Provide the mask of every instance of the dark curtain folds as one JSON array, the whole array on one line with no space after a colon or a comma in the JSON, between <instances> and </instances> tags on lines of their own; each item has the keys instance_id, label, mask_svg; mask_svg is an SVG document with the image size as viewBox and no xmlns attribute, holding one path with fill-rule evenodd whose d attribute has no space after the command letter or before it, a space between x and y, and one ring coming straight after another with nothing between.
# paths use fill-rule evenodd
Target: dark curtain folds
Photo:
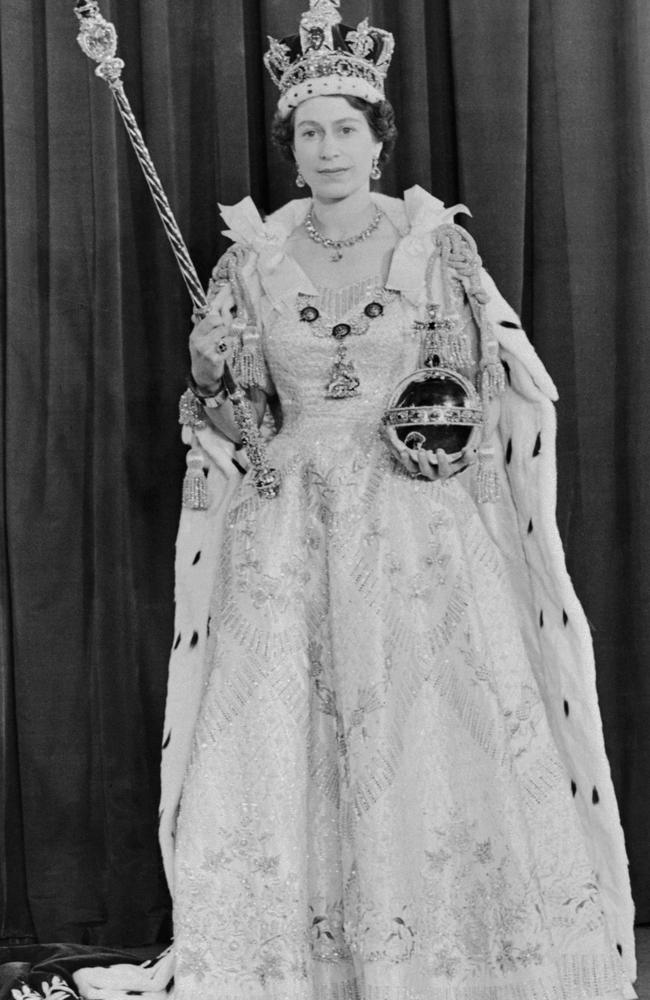
<instances>
[{"instance_id":1,"label":"dark curtain folds","mask_svg":"<svg viewBox=\"0 0 650 1000\"><path fill-rule=\"evenodd\" d=\"M4 532L0 536L0 938L137 946L169 935L168 903L156 846L159 746L173 608L173 547L184 461L175 422L176 401L185 380L189 301L108 91L76 46L72 0L3 0L0 9L0 210L3 216L1 291L5 330L1 387ZM650 819L650 676L648 484L650 386L648 228L649 197L650 13L645 0L492 0L343 1L344 20L353 24L365 16L394 32L398 45L388 84L400 125L401 141L380 185L390 195L419 182L448 203L465 202L485 263L524 320L559 389L559 518L572 573L594 631L605 732L629 847L639 918L650 921L650 869L645 842ZM267 143L275 93L260 64L267 37L292 31L307 0L103 0L102 11L118 28L127 91L203 281L223 247L217 202L232 203L249 193L265 212L296 196L291 169Z\"/></svg>"}]
</instances>

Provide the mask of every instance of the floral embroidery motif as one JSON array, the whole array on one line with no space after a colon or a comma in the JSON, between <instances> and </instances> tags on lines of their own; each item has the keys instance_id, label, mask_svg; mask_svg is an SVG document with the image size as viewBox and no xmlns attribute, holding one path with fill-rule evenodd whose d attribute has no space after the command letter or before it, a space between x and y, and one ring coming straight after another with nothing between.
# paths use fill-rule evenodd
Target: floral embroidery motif
<instances>
[{"instance_id":1,"label":"floral embroidery motif","mask_svg":"<svg viewBox=\"0 0 650 1000\"><path fill-rule=\"evenodd\" d=\"M497 972L511 972L543 964L548 932L544 927L539 909L531 904L532 890L539 872L520 873L505 847L496 853L491 838L476 838L477 823L469 823L456 814L448 826L436 830L438 846L425 852L424 878L429 888L426 924L427 931L441 945L434 954L433 972L452 978L460 967ZM451 921L449 911L442 917L440 883L451 885ZM580 886L580 906L589 905L591 895L589 879ZM557 845L558 862L561 854L561 845Z\"/></svg>"},{"instance_id":2,"label":"floral embroidery motif","mask_svg":"<svg viewBox=\"0 0 650 1000\"><path fill-rule=\"evenodd\" d=\"M325 907L324 912L318 911L312 904L309 909L311 916L311 946L313 957L320 962L335 963L343 959L350 960L350 949L345 938L343 927L343 903L340 898Z\"/></svg>"}]
</instances>

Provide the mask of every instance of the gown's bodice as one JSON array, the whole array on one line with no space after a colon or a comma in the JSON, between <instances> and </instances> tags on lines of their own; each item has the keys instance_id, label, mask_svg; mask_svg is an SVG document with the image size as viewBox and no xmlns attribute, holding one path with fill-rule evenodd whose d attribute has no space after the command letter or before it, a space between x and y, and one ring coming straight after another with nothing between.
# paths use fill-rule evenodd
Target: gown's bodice
<instances>
[{"instance_id":1,"label":"gown's bodice","mask_svg":"<svg viewBox=\"0 0 650 1000\"><path fill-rule=\"evenodd\" d=\"M395 293L385 292L373 278L338 290L320 289L317 296L299 296L294 306L276 314L263 335L264 355L281 404L283 423L277 446L307 446L312 453L320 446L343 450L351 445L365 449L378 441L382 417L392 391L399 380L419 365L420 335L414 328L415 310ZM352 362L359 382L358 394L348 398L325 398L340 343L346 348L346 360ZM343 341L337 341L331 333L333 325L347 322L353 330ZM384 310L381 315L368 319L364 313L364 306L378 301ZM306 322L299 313L306 306L315 307L319 313L318 321ZM366 332L354 332L360 318Z\"/></svg>"}]
</instances>

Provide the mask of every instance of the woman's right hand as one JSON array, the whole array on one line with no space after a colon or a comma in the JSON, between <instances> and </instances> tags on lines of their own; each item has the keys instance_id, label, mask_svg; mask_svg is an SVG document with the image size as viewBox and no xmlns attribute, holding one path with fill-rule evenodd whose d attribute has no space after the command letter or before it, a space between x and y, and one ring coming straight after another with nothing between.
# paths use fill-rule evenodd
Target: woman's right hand
<instances>
[{"instance_id":1,"label":"woman's right hand","mask_svg":"<svg viewBox=\"0 0 650 1000\"><path fill-rule=\"evenodd\" d=\"M234 345L231 330L233 316L231 311L235 304L230 286L226 285L216 295L207 314L193 329L189 339L192 376L198 388L208 395L220 391L225 364L231 360Z\"/></svg>"}]
</instances>

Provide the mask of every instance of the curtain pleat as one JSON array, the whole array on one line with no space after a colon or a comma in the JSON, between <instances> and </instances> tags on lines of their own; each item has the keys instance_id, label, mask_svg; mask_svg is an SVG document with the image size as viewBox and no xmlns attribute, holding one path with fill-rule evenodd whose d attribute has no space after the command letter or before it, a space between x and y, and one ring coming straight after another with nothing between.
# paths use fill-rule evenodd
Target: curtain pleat
<instances>
[{"instance_id":1,"label":"curtain pleat","mask_svg":"<svg viewBox=\"0 0 650 1000\"><path fill-rule=\"evenodd\" d=\"M6 438L3 433L0 437L0 456L1 468L0 513L2 528L0 535L0 891L0 937L14 937L19 938L33 935L33 928L28 908L24 864L22 817L16 750L13 671L13 623L9 577L10 570L8 549L6 492L7 448ZM4 105L5 83L0 74L0 212L4 220L7 212L5 194L7 185L5 148L5 110ZM0 309L3 319L7 314L7 239L4 228L0 240ZM8 403L6 377L0 380L0 415L6 413ZM8 371L8 340L3 336L1 356L3 373ZM2 26L0 22L0 53L4 50Z\"/></svg>"},{"instance_id":2,"label":"curtain pleat","mask_svg":"<svg viewBox=\"0 0 650 1000\"><path fill-rule=\"evenodd\" d=\"M485 263L507 298L519 310L522 298L528 143L528 66L529 2L486 4L478 0L450 0L452 58L454 81L454 104L458 145L460 200L467 204L475 217L469 227L477 238Z\"/></svg>"},{"instance_id":3,"label":"curtain pleat","mask_svg":"<svg viewBox=\"0 0 650 1000\"><path fill-rule=\"evenodd\" d=\"M650 202L650 133L648 129L648 80L650 73L650 7L642 0L632 0L619 8L615 35L618 83L616 113L616 166L617 231L611 237L617 248L615 342L608 345L602 362L614 386L617 413L614 460L618 504L613 516L618 521L625 561L624 571L625 601L618 632L626 638L624 647L613 638L610 664L605 666L603 680L616 713L608 714L612 742L616 742L621 807L628 838L632 876L640 919L650 920L650 865L648 861L647 831L650 827L650 798L647 792L650 769L650 739L647 732L650 715L650 675L647 667L650 650L650 539L647 527L650 504L650 426L646 416L650 410L650 282L649 206Z\"/></svg>"},{"instance_id":4,"label":"curtain pleat","mask_svg":"<svg viewBox=\"0 0 650 1000\"><path fill-rule=\"evenodd\" d=\"M190 303L108 89L77 47L73 3L1 0L0 25L2 266L0 285L6 328L1 386L4 531L0 537L0 938L137 946L169 935L169 906L155 843L160 736L173 612L173 547L184 462L176 424L176 404L185 382ZM518 310L559 388L559 520L575 582L593 626L605 731L629 846L639 918L650 921L650 872L645 845L650 769L650 623L650 544L647 533L650 382L648 247L649 174L650 14L645 1L482 0L348 0L341 5L345 22L355 24L364 17L396 33L397 48L389 80L401 141L380 185L390 195L418 182L449 203L465 201L484 262ZM225 244L217 208L250 194L264 212L298 196L293 171L267 139L277 93L260 64L267 37L292 32L307 0L102 0L102 12L118 27L126 90L203 282Z\"/></svg>"}]
</instances>

